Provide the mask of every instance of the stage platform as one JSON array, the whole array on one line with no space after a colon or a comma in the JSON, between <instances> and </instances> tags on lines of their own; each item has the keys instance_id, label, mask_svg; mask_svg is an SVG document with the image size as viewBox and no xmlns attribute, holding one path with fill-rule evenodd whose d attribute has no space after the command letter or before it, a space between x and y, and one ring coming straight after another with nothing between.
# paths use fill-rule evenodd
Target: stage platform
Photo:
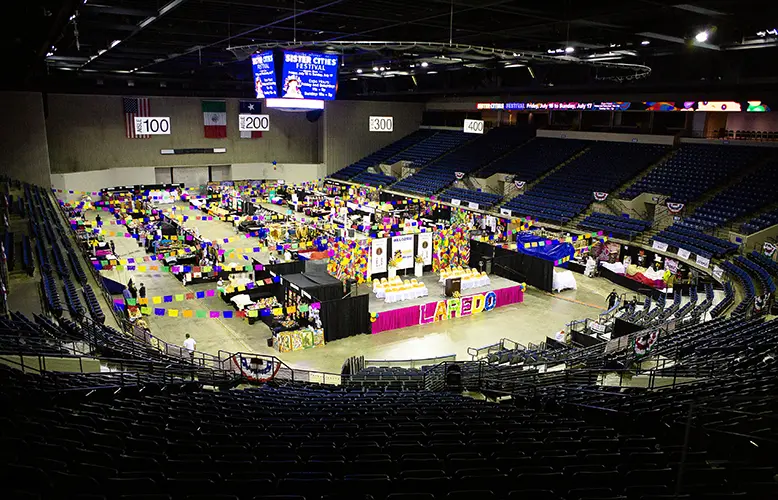
<instances>
[{"instance_id":1,"label":"stage platform","mask_svg":"<svg viewBox=\"0 0 778 500\"><path fill-rule=\"evenodd\" d=\"M373 292L371 285L359 285L359 295L370 293L369 311L379 313L408 307L446 299L444 292L444 285L438 282L439 278L439 274L426 273L420 278L415 278L419 281L425 284L429 292L428 296L398 302L388 303L383 299L377 298ZM482 287L469 289L462 292L463 296L479 293L485 293L495 290L517 286L520 283L494 275L490 275L490 285ZM397 275L404 279L411 279L415 277L410 272L407 276Z\"/></svg>"}]
</instances>

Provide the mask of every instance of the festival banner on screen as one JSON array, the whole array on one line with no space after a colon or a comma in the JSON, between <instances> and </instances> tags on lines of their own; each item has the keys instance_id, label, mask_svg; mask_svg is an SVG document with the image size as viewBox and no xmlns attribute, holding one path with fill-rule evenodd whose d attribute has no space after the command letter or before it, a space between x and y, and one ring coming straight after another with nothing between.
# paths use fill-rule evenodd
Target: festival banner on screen
<instances>
[{"instance_id":1,"label":"festival banner on screen","mask_svg":"<svg viewBox=\"0 0 778 500\"><path fill-rule=\"evenodd\" d=\"M331 100L335 99L337 87L338 55L304 52L283 51L283 56L281 97L296 99L312 99Z\"/></svg>"}]
</instances>

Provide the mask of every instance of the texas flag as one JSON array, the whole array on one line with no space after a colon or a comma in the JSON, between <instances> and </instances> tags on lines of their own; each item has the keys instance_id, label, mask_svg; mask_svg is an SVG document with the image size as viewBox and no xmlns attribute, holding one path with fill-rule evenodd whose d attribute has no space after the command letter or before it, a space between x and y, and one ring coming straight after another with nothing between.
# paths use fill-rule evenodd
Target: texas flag
<instances>
[{"instance_id":1,"label":"texas flag","mask_svg":"<svg viewBox=\"0 0 778 500\"><path fill-rule=\"evenodd\" d=\"M261 114L262 109L260 101L240 101L239 106L239 114ZM250 139L262 137L262 132L254 131L240 131L240 138L250 138Z\"/></svg>"}]
</instances>

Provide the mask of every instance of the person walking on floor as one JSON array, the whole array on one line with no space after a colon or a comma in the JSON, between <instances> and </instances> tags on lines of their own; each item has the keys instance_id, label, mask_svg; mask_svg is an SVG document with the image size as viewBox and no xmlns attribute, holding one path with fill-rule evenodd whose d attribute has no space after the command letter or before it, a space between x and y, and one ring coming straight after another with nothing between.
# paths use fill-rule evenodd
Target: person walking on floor
<instances>
[{"instance_id":1,"label":"person walking on floor","mask_svg":"<svg viewBox=\"0 0 778 500\"><path fill-rule=\"evenodd\" d=\"M196 341L187 333L185 336L184 345L185 349L189 352L190 358L193 363L194 359L194 353L196 350Z\"/></svg>"},{"instance_id":2,"label":"person walking on floor","mask_svg":"<svg viewBox=\"0 0 778 500\"><path fill-rule=\"evenodd\" d=\"M613 308L616 302L618 296L614 288L611 293L607 296L608 308L609 309Z\"/></svg>"},{"instance_id":3,"label":"person walking on floor","mask_svg":"<svg viewBox=\"0 0 778 500\"><path fill-rule=\"evenodd\" d=\"M109 243L109 247L110 245L111 252L114 256L116 255L115 248L115 244L113 240L110 240Z\"/></svg>"},{"instance_id":4,"label":"person walking on floor","mask_svg":"<svg viewBox=\"0 0 778 500\"><path fill-rule=\"evenodd\" d=\"M146 297L146 293L145 284L141 283L140 287L138 290L138 295L140 299L145 299Z\"/></svg>"}]
</instances>

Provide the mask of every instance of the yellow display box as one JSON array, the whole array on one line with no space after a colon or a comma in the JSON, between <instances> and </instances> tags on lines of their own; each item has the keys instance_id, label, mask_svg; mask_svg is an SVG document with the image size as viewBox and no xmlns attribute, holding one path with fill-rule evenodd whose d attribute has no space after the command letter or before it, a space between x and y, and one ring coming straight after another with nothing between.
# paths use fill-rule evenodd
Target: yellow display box
<instances>
[{"instance_id":1,"label":"yellow display box","mask_svg":"<svg viewBox=\"0 0 778 500\"><path fill-rule=\"evenodd\" d=\"M321 329L304 328L299 330L281 332L276 335L274 345L279 352L286 352L297 351L315 347L323 346L325 344L323 330Z\"/></svg>"}]
</instances>

